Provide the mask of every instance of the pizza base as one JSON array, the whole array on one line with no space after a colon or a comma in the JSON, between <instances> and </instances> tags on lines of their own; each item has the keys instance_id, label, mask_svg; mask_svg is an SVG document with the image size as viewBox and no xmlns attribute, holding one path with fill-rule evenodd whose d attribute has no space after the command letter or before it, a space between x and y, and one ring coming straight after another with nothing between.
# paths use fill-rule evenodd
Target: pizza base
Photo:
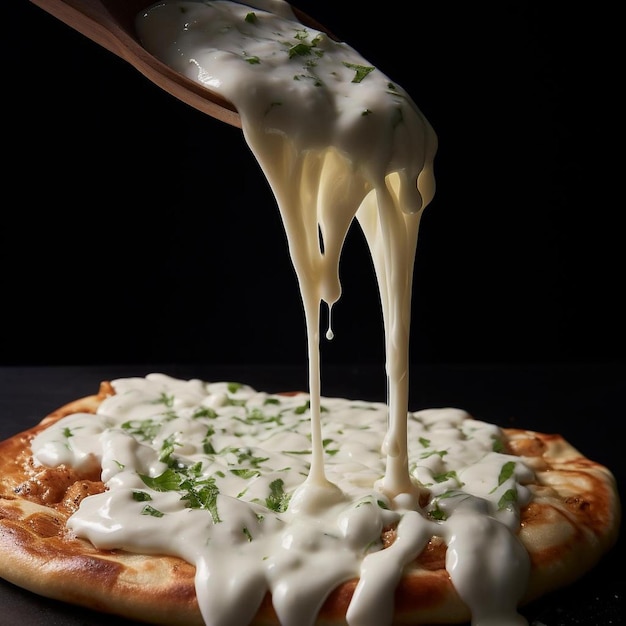
<instances>
[{"instance_id":1,"label":"pizza base","mask_svg":"<svg viewBox=\"0 0 626 626\"><path fill-rule=\"evenodd\" d=\"M0 443L0 577L20 587L49 598L138 621L162 625L204 625L196 599L194 580L196 567L176 557L134 554L119 550L99 550L87 541L73 536L64 524L85 496L104 490L97 470L84 476L62 466L54 469L34 468L30 455L30 441L38 433L66 415L78 412L95 412L101 401L114 392L110 384L104 381L98 393L69 403L44 418L39 424ZM531 557L531 572L527 591L520 606L574 582L591 569L617 541L621 512L614 476L607 468L583 456L560 435L504 427L509 452L520 457L536 473L536 484L528 485L534 496L530 504L522 510L520 536ZM394 624L451 624L471 621L470 611L457 594L444 567L446 545L434 536L422 554L407 568L396 591ZM331 626L345 623L345 614L358 580L345 582L331 593L318 614L317 624ZM256 626L275 626L278 622L268 593L252 623ZM393 530L383 539L393 542Z\"/></svg>"}]
</instances>

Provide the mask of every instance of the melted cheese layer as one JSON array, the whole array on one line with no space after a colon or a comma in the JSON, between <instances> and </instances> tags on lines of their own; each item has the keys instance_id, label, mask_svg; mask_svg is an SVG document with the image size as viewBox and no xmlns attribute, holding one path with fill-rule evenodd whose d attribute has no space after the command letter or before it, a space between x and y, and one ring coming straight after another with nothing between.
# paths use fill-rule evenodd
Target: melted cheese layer
<instances>
[{"instance_id":1,"label":"melted cheese layer","mask_svg":"<svg viewBox=\"0 0 626 626\"><path fill-rule=\"evenodd\" d=\"M528 555L514 535L519 526L519 507L530 499L525 484L533 474L518 458L497 452L502 441L500 429L453 408L424 410L408 414L410 476L422 491L423 509L400 497L390 500L377 486L386 469L381 452L387 428L386 404L322 397L321 402L324 425L323 460L328 480L338 487L334 498L300 496L314 460L310 434L310 394L272 395L235 383L178 380L162 374L112 381L116 393L101 404L96 415L79 413L66 417L33 439L34 460L49 467L64 464L79 468L100 464L107 491L85 498L67 526L99 548L178 556L195 565L197 597L206 623L215 626L248 625L267 590L283 626L312 623L324 599L340 582L360 578L348 615L349 625L374 626L392 623L393 593L404 566L417 557L432 536L442 537L448 546L446 564L456 588L472 608L476 623L497 610L500 624L514 624L516 601L525 589L520 572L528 569ZM397 526L397 539L383 550L382 529ZM503 595L490 593L495 586L505 590Z\"/></svg>"}]
</instances>

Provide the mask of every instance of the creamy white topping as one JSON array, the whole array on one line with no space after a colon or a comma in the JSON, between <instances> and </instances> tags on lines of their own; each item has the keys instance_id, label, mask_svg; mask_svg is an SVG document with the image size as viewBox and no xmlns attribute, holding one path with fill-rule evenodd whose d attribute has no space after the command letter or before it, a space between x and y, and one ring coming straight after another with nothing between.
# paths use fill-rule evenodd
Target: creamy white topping
<instances>
[{"instance_id":1,"label":"creamy white topping","mask_svg":"<svg viewBox=\"0 0 626 626\"><path fill-rule=\"evenodd\" d=\"M301 493L314 463L310 429L310 394L289 396L266 394L241 384L178 380L160 373L141 378L113 380L116 393L101 404L96 415L74 413L40 434L33 441L34 457L41 465L87 467L100 464L106 492L85 498L67 526L99 548L178 556L195 565L198 600L207 625L230 626L249 624L267 590L283 625L312 624L325 597L342 581L360 578L347 618L350 625L375 626L392 623L393 592L405 565L417 557L432 536L442 537L448 546L446 566L457 589L473 611L475 624L486 624L496 614L500 624L515 624L515 601L525 590L523 572L528 570L528 555L514 535L519 525L519 507L530 499L525 484L533 474L518 458L498 452L502 442L501 430L458 409L430 409L407 414L409 474L422 491L425 507L415 507L412 499L389 498L376 486L386 471L381 449L387 429L387 405L339 398L320 398L324 429L323 460L327 478L338 490L331 500L323 488L319 498ZM381 530L397 524L397 540L382 550Z\"/></svg>"},{"instance_id":2,"label":"creamy white topping","mask_svg":"<svg viewBox=\"0 0 626 626\"><path fill-rule=\"evenodd\" d=\"M263 394L246 387L230 390L227 384L177 381L161 375L115 381L116 395L101 405L97 419L86 415L70 416L35 440L35 455L42 464L101 465L107 493L85 499L68 523L74 531L100 547L175 554L197 565L196 588L203 617L209 626L247 625L268 589L282 626L313 624L326 595L343 580L360 579L346 618L350 626L379 626L393 622L394 590L406 565L419 554L433 534L447 543L446 567L458 593L470 609L474 626L526 624L515 608L526 589L529 557L517 538L520 506L530 497L523 485L532 475L520 461L494 450L501 431L452 408L408 413L408 352L413 268L420 216L434 195L433 161L437 147L436 134L407 93L350 47L296 21L289 5L281 0L257 0L250 3L165 1L139 14L136 26L144 47L164 62L233 102L239 111L244 137L259 162L277 200L304 303L309 362L309 393L291 398ZM344 238L355 220L366 235L378 281L386 337L387 405L321 397L319 334L321 303L332 308L340 296L339 264ZM397 523L397 539L383 551L381 529Z\"/></svg>"},{"instance_id":3,"label":"creamy white topping","mask_svg":"<svg viewBox=\"0 0 626 626\"><path fill-rule=\"evenodd\" d=\"M422 208L433 198L435 185L432 166L437 144L436 134L407 93L345 43L334 41L323 33L265 11L251 8L269 6L257 0L248 6L230 2L161 2L140 16L136 25L145 48L178 71L187 75L234 102L240 114L244 135L264 172L277 199L304 302L307 327L313 436L319 440L319 311L322 300L331 306L340 298L339 259L346 234L356 216L370 247L380 290L386 334L386 362L389 379L390 429L385 451L389 468L383 480L385 491L392 495L417 491L407 477L405 424L408 401L408 351L413 263ZM321 459L314 459L313 476L324 481ZM287 12L288 4L274 1L270 7L283 6Z\"/></svg>"}]
</instances>

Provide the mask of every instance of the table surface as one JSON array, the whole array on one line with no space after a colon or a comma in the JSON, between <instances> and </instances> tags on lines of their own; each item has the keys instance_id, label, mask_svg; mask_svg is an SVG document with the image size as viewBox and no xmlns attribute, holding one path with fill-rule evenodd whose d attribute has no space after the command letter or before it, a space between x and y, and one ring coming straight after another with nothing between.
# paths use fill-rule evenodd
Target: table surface
<instances>
[{"instance_id":1,"label":"table surface","mask_svg":"<svg viewBox=\"0 0 626 626\"><path fill-rule=\"evenodd\" d=\"M626 365L621 363L597 363L591 364L507 365L415 365L411 367L410 406L411 410L453 405L468 410L477 418L500 425L560 433L586 456L607 466L615 475L623 502L626 470L622 432L625 415L626 387ZM101 381L128 376L140 376L156 371L182 378L198 378L209 381L227 380L244 382L264 391L307 390L306 366L129 364L119 365L0 367L0 441L33 425L47 414L71 400L95 393ZM572 585L534 603L523 611L531 626L605 626L626 623L623 605L626 594L626 577L623 566L624 540L622 536L616 545L591 572ZM82 626L110 624L110 617L40 597L0 579L0 626L22 623L31 626ZM328 365L322 369L322 395L384 401L387 394L383 365ZM118 625L131 623L116 619Z\"/></svg>"}]
</instances>

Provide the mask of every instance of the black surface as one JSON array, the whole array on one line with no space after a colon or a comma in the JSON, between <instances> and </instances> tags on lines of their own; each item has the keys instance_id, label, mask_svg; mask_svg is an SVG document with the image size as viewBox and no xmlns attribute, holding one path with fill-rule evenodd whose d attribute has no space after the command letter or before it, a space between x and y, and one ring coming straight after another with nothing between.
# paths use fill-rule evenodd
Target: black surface
<instances>
[{"instance_id":1,"label":"black surface","mask_svg":"<svg viewBox=\"0 0 626 626\"><path fill-rule=\"evenodd\" d=\"M411 409L454 405L469 410L477 417L504 426L514 426L562 434L585 455L608 466L616 476L622 499L626 482L623 430L626 368L610 364L560 365L535 366L468 365L413 366L411 370ZM193 377L208 380L237 380L267 391L306 389L305 367L153 364L139 365L67 367L0 367L0 440L35 424L46 414L70 400L94 393L101 381L122 376L141 376L154 370L183 378ZM523 610L532 626L617 626L625 623L626 578L624 574L624 541L623 536L612 551L588 574L571 586L549 595ZM112 618L36 596L0 580L0 625L57 626L98 626L111 623ZM323 369L323 394L377 400L385 400L385 382L382 368L375 366L328 366Z\"/></svg>"}]
</instances>

